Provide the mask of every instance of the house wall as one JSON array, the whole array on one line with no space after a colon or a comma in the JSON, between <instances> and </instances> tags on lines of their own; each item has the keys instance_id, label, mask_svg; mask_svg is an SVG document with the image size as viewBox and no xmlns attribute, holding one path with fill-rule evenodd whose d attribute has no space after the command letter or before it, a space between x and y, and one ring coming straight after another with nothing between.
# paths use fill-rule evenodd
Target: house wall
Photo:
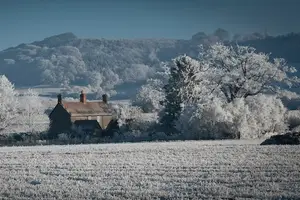
<instances>
[{"instance_id":1,"label":"house wall","mask_svg":"<svg viewBox=\"0 0 300 200\"><path fill-rule=\"evenodd\" d=\"M111 121L112 120L112 116L103 116L102 118L102 122L101 127L104 129L106 129L108 125Z\"/></svg>"},{"instance_id":2,"label":"house wall","mask_svg":"<svg viewBox=\"0 0 300 200\"><path fill-rule=\"evenodd\" d=\"M99 123L102 129L106 129L107 125L109 124L112 119L112 116L110 115L83 115L79 116L81 115L77 115L75 116L71 116L71 121L73 122L77 120L97 120Z\"/></svg>"},{"instance_id":3,"label":"house wall","mask_svg":"<svg viewBox=\"0 0 300 200\"><path fill-rule=\"evenodd\" d=\"M50 118L50 122L49 137L51 138L55 138L61 133L68 133L71 129L72 122L71 121L70 115L59 103L53 110L49 117Z\"/></svg>"}]
</instances>

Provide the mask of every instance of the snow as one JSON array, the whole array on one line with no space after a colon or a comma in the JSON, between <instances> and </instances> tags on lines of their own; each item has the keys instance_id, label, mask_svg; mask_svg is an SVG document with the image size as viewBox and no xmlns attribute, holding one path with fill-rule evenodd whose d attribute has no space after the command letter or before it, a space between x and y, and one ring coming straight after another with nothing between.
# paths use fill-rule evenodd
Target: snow
<instances>
[{"instance_id":1,"label":"snow","mask_svg":"<svg viewBox=\"0 0 300 200\"><path fill-rule=\"evenodd\" d=\"M19 147L0 147L0 180L1 184L0 193L1 198L14 199L128 199L142 199L169 198L173 199L234 198L268 199L295 198L300 196L300 146L259 146L260 140L249 140L233 141L227 140L225 141L201 141L146 143L137 143L86 145Z\"/></svg>"}]
</instances>

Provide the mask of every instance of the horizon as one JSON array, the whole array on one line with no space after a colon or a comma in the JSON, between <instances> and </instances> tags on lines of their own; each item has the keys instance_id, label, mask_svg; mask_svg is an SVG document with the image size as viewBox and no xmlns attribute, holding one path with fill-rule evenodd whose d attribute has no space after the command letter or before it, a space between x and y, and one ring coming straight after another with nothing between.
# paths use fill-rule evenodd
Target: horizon
<instances>
[{"instance_id":1,"label":"horizon","mask_svg":"<svg viewBox=\"0 0 300 200\"><path fill-rule=\"evenodd\" d=\"M138 40L157 39L169 39L180 40L181 38L145 38L108 38L98 37L100 38L92 37L80 37L74 33L72 32L63 32L54 35L50 35L43 38L39 40L35 40L33 41L20 43L14 46L12 46L2 49L0 49L0 51L2 51L6 50L10 48L14 48L20 45L25 44L30 44L35 42L39 42L44 40L48 38L49 38L66 34L73 34L76 38L83 39L99 39L116 40L120 39L120 40L124 39L125 40ZM268 36L274 37L283 36L293 33L298 34L300 34L300 32L287 32L285 33L273 35L269 34ZM190 38L186 38L186 40L192 39ZM212 33L205 33L208 34L214 34ZM233 34L230 33L232 37ZM220 27L221 29L223 28L221 27ZM262 33L261 31L260 33ZM247 34L246 32L245 34ZM250 32L249 34L251 34ZM191 36L192 38L192 35Z\"/></svg>"},{"instance_id":2,"label":"horizon","mask_svg":"<svg viewBox=\"0 0 300 200\"><path fill-rule=\"evenodd\" d=\"M45 38L64 33L70 32L80 38L130 39L147 39L155 38L178 39L190 39L195 33L200 32L211 33L218 28L223 28L231 33L231 35L238 33L243 34L257 32L267 32L271 35L282 35L291 32L300 32L300 28L298 20L300 17L300 13L297 12L298 2L291 0L266 0L262 3L256 0L241 3L237 0L230 0L225 3L221 0L191 0L187 2L176 0L172 1L168 0L161 2L157 0L150 1L144 0L133 0L125 2L120 0L102 0L98 1L94 0L84 1L77 0L51 1L27 0L26 3L16 0L2 0L0 6L0 24L3 29L0 34L0 51L24 43L30 43L36 41L40 41Z\"/></svg>"}]
</instances>

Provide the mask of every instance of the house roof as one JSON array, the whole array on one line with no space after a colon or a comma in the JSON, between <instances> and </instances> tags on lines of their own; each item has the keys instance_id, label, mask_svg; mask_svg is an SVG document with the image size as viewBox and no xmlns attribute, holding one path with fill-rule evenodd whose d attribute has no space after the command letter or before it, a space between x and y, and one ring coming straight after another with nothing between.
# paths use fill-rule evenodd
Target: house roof
<instances>
[{"instance_id":1,"label":"house roof","mask_svg":"<svg viewBox=\"0 0 300 200\"><path fill-rule=\"evenodd\" d=\"M73 114L111 114L112 112L112 111L111 107L107 104L101 101L89 102L84 103L80 102L69 102L63 101L62 103L64 108L70 113Z\"/></svg>"}]
</instances>

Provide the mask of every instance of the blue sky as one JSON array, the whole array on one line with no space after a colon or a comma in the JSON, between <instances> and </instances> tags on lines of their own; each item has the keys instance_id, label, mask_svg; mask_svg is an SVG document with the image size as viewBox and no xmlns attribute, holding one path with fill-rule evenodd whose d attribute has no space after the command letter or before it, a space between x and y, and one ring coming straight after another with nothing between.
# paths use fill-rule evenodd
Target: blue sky
<instances>
[{"instance_id":1,"label":"blue sky","mask_svg":"<svg viewBox=\"0 0 300 200\"><path fill-rule=\"evenodd\" d=\"M296 0L180 0L76 0L0 0L0 50L23 43L27 43L38 40L41 40L46 37L66 32L72 32L79 37L90 38L170 38L187 39L197 32L201 31L208 32L212 32L219 27L225 28L233 33L244 33L257 31L262 32L266 29L270 34L281 34L289 32L300 32L300 12L298 13L300 5L300 1Z\"/></svg>"}]
</instances>

